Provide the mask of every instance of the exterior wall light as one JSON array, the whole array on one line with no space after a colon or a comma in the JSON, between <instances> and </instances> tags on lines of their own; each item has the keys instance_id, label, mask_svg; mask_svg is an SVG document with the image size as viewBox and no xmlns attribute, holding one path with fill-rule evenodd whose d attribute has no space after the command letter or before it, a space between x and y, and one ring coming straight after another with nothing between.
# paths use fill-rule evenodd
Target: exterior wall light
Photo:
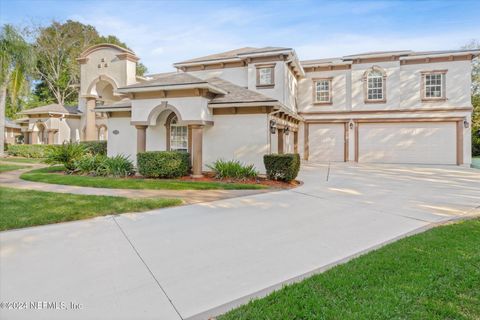
<instances>
[{"instance_id":1,"label":"exterior wall light","mask_svg":"<svg viewBox=\"0 0 480 320\"><path fill-rule=\"evenodd\" d=\"M469 128L469 124L467 120L468 119L464 119L463 124L464 124L464 128Z\"/></svg>"},{"instance_id":2,"label":"exterior wall light","mask_svg":"<svg viewBox=\"0 0 480 320\"><path fill-rule=\"evenodd\" d=\"M349 122L349 128L352 129L353 129L354 125L354 123L351 119Z\"/></svg>"},{"instance_id":3,"label":"exterior wall light","mask_svg":"<svg viewBox=\"0 0 480 320\"><path fill-rule=\"evenodd\" d=\"M286 126L284 131L285 135L289 135L290 129L290 127L288 126Z\"/></svg>"},{"instance_id":4,"label":"exterior wall light","mask_svg":"<svg viewBox=\"0 0 480 320\"><path fill-rule=\"evenodd\" d=\"M270 132L271 134L275 134L276 132L276 121L274 120L270 120Z\"/></svg>"}]
</instances>

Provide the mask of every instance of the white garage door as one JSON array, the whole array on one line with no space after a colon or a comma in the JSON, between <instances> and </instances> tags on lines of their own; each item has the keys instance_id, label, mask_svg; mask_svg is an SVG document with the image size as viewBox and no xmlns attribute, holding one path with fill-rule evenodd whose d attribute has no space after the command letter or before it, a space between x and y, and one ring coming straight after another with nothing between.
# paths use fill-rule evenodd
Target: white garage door
<instances>
[{"instance_id":1,"label":"white garage door","mask_svg":"<svg viewBox=\"0 0 480 320\"><path fill-rule=\"evenodd\" d=\"M417 122L413 123L367 123L359 125L359 162L398 163L443 164L456 164L456 124L453 122L424 122Z\"/></svg>"},{"instance_id":2,"label":"white garage door","mask_svg":"<svg viewBox=\"0 0 480 320\"><path fill-rule=\"evenodd\" d=\"M344 161L344 152L345 140L344 124L309 124L309 161Z\"/></svg>"}]
</instances>

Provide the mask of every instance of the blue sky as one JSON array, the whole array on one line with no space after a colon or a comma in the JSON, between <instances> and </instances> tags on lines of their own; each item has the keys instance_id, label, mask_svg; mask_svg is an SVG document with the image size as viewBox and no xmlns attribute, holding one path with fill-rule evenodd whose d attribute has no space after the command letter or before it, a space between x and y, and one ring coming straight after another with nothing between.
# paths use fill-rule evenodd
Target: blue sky
<instances>
[{"instance_id":1,"label":"blue sky","mask_svg":"<svg viewBox=\"0 0 480 320\"><path fill-rule=\"evenodd\" d=\"M53 19L62 21L72 19L94 25L102 35L112 34L117 36L134 50L151 72L169 71L173 62L245 46L281 46L294 48L301 59L326 58L370 51L389 50L430 50L457 49L472 39L480 39L480 1L445 0L441 1L311 1L304 0L292 1L283 0L271 1L162 1L158 0L138 1L123 0L113 1L65 0L61 1L29 0L0 0L0 22L25 26L31 23L47 24Z\"/></svg>"}]
</instances>

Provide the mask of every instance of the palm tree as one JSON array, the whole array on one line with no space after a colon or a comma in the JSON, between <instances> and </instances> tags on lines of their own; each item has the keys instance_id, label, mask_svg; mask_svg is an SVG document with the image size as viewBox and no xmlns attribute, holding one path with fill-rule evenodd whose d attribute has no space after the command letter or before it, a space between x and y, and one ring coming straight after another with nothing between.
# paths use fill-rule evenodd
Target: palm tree
<instances>
[{"instance_id":1,"label":"palm tree","mask_svg":"<svg viewBox=\"0 0 480 320\"><path fill-rule=\"evenodd\" d=\"M34 57L31 45L26 42L22 36L12 25L7 24L2 27L0 34L0 146L0 157L4 157L4 149L5 115L7 91L8 90L12 101L15 101L19 92L28 76L34 66Z\"/></svg>"}]
</instances>

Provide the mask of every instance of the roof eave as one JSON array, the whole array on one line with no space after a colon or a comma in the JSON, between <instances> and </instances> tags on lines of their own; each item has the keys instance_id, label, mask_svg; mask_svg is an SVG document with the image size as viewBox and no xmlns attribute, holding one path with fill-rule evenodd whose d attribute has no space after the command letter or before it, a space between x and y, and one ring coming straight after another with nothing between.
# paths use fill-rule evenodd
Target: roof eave
<instances>
[{"instance_id":1,"label":"roof eave","mask_svg":"<svg viewBox=\"0 0 480 320\"><path fill-rule=\"evenodd\" d=\"M207 89L212 92L218 94L227 94L228 92L218 87L208 84L206 81L205 83L191 84L166 85L156 85L137 87L130 88L126 87L117 89L118 93L136 93L145 92L166 91L172 91L190 89Z\"/></svg>"},{"instance_id":2,"label":"roof eave","mask_svg":"<svg viewBox=\"0 0 480 320\"><path fill-rule=\"evenodd\" d=\"M459 56L472 55L472 58L480 55L480 50L467 50L465 51L451 52L432 54L420 54L402 57L400 57L400 60L412 60L425 58L442 57Z\"/></svg>"}]
</instances>

